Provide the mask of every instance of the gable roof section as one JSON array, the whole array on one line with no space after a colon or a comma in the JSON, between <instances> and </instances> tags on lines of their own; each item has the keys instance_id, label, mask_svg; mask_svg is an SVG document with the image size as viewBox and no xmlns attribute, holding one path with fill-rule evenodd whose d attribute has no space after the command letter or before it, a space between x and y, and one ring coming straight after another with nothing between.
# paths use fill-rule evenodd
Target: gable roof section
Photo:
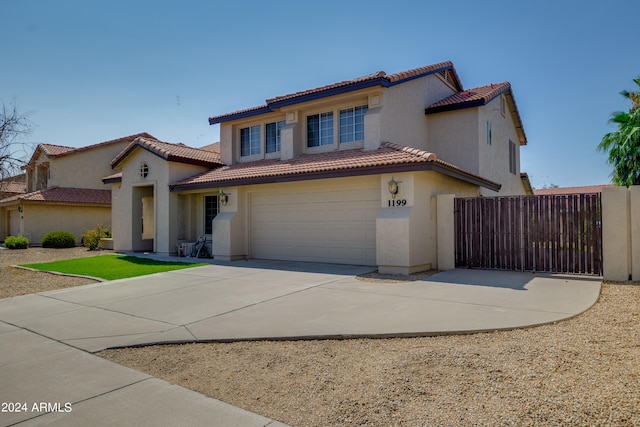
<instances>
[{"instance_id":1,"label":"gable roof section","mask_svg":"<svg viewBox=\"0 0 640 427\"><path fill-rule=\"evenodd\" d=\"M521 145L526 145L527 142L522 121L512 92L511 85L508 81L502 83L492 84L462 91L441 100L429 106L425 110L425 114L433 114L443 112L482 106L486 105L500 95L504 94L507 99L510 111L512 115Z\"/></svg>"},{"instance_id":2,"label":"gable roof section","mask_svg":"<svg viewBox=\"0 0 640 427\"><path fill-rule=\"evenodd\" d=\"M47 204L57 204L61 203L68 204L96 205L111 206L111 190L105 190L58 187L51 187L49 188L6 198L0 201L0 205L9 205L21 202L25 202Z\"/></svg>"},{"instance_id":3,"label":"gable roof section","mask_svg":"<svg viewBox=\"0 0 640 427\"><path fill-rule=\"evenodd\" d=\"M453 84L455 88L461 91L463 87L458 75L451 61L448 61L387 75L383 70L369 75L335 83L307 90L267 99L266 104L208 118L210 125L266 113L272 111L277 108L344 93L375 86L389 87L431 74L440 73Z\"/></svg>"},{"instance_id":4,"label":"gable roof section","mask_svg":"<svg viewBox=\"0 0 640 427\"><path fill-rule=\"evenodd\" d=\"M171 191L177 191L243 185L342 177L349 176L424 170L433 170L458 179L496 191L500 190L500 184L493 182L438 159L435 154L385 141L377 150L348 150L314 154L308 154L284 161L277 159L235 164L214 169L174 183L170 185Z\"/></svg>"},{"instance_id":5,"label":"gable roof section","mask_svg":"<svg viewBox=\"0 0 640 427\"><path fill-rule=\"evenodd\" d=\"M213 167L222 165L220 158L220 154L209 150L189 147L183 144L177 144L159 141L154 138L139 137L134 140L121 152L111 161L111 167L115 168L130 154L137 148L140 148L158 156L167 161L197 165L208 167Z\"/></svg>"},{"instance_id":6,"label":"gable roof section","mask_svg":"<svg viewBox=\"0 0 640 427\"><path fill-rule=\"evenodd\" d=\"M42 143L36 147L41 149L40 151L49 157L54 157L61 156L74 150L74 147L63 146L51 144Z\"/></svg>"},{"instance_id":7,"label":"gable roof section","mask_svg":"<svg viewBox=\"0 0 640 427\"><path fill-rule=\"evenodd\" d=\"M80 152L88 151L97 148L117 143L131 141L138 137L145 137L154 139L156 138L148 133L144 132L95 144L82 147L72 147L42 143L37 146L28 164L34 163L40 153L42 153L51 158L56 158Z\"/></svg>"},{"instance_id":8,"label":"gable roof section","mask_svg":"<svg viewBox=\"0 0 640 427\"><path fill-rule=\"evenodd\" d=\"M26 192L26 182L2 181L0 184L0 193L13 194L20 194Z\"/></svg>"}]
</instances>

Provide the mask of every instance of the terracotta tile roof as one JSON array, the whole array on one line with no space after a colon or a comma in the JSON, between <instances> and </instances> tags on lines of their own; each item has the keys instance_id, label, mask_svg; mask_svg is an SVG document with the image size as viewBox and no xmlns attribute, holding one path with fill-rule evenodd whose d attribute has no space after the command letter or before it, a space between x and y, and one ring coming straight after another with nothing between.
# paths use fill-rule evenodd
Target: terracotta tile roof
<instances>
[{"instance_id":1,"label":"terracotta tile roof","mask_svg":"<svg viewBox=\"0 0 640 427\"><path fill-rule=\"evenodd\" d=\"M143 137L139 137L134 140L120 153L111 162L111 168L117 167L134 149L139 147L152 153L168 161L212 167L222 165L219 153L203 149L189 147L181 143L177 144L165 142Z\"/></svg>"},{"instance_id":2,"label":"terracotta tile roof","mask_svg":"<svg viewBox=\"0 0 640 427\"><path fill-rule=\"evenodd\" d=\"M145 132L136 134L95 144L82 147L72 147L42 143L37 146L28 164L34 163L40 152L41 152L50 157L56 158L80 152L82 152L96 148L116 143L131 141L138 137L144 137L154 139L156 138Z\"/></svg>"},{"instance_id":3,"label":"terracotta tile roof","mask_svg":"<svg viewBox=\"0 0 640 427\"><path fill-rule=\"evenodd\" d=\"M534 195L553 195L576 194L601 193L603 187L613 186L615 184L603 184L599 185L581 186L565 187L553 188L533 189Z\"/></svg>"},{"instance_id":4,"label":"terracotta tile roof","mask_svg":"<svg viewBox=\"0 0 640 427\"><path fill-rule=\"evenodd\" d=\"M42 143L37 146L37 148L40 148L42 152L46 155L50 157L54 157L58 156L63 155L74 150L74 147L63 146L51 144Z\"/></svg>"},{"instance_id":5,"label":"terracotta tile roof","mask_svg":"<svg viewBox=\"0 0 640 427\"><path fill-rule=\"evenodd\" d=\"M441 160L433 153L388 142L384 142L377 150L356 149L304 155L285 161L277 159L243 163L220 167L171 184L172 189L204 188L220 186L241 185L289 180L293 181L355 175L366 173L383 173L407 170L432 169L491 188L500 188L500 185L473 174Z\"/></svg>"},{"instance_id":6,"label":"terracotta tile roof","mask_svg":"<svg viewBox=\"0 0 640 427\"><path fill-rule=\"evenodd\" d=\"M505 94L514 122L519 139L520 145L526 145L527 141L523 125L512 91L511 85L508 81L496 84L492 84L462 91L452 95L428 106L425 110L425 114L433 114L442 112L481 106L487 104L501 94Z\"/></svg>"},{"instance_id":7,"label":"terracotta tile roof","mask_svg":"<svg viewBox=\"0 0 640 427\"><path fill-rule=\"evenodd\" d=\"M45 203L61 203L82 204L111 205L111 190L88 189L57 187L51 187L46 189L10 197L0 201L1 205L13 204L20 202Z\"/></svg>"},{"instance_id":8,"label":"terracotta tile roof","mask_svg":"<svg viewBox=\"0 0 640 427\"><path fill-rule=\"evenodd\" d=\"M24 182L5 181L0 183L0 193L4 193L9 194L13 193L15 194L26 193L26 183Z\"/></svg>"},{"instance_id":9,"label":"terracotta tile roof","mask_svg":"<svg viewBox=\"0 0 640 427\"><path fill-rule=\"evenodd\" d=\"M220 143L219 141L202 147L199 147L200 150L211 151L216 153L220 153Z\"/></svg>"},{"instance_id":10,"label":"terracotta tile roof","mask_svg":"<svg viewBox=\"0 0 640 427\"><path fill-rule=\"evenodd\" d=\"M443 99L427 107L425 111L426 114L457 109L470 107L474 106L485 105L500 94L511 89L511 85L507 82L496 84L492 84L462 91Z\"/></svg>"},{"instance_id":11,"label":"terracotta tile roof","mask_svg":"<svg viewBox=\"0 0 640 427\"><path fill-rule=\"evenodd\" d=\"M238 118L251 116L268 112L276 108L336 94L343 93L368 87L379 86L387 87L430 74L449 71L453 85L459 90L464 89L451 60L388 75L382 70L372 74L315 88L274 97L266 100L266 104L208 118L211 124L220 123Z\"/></svg>"}]
</instances>

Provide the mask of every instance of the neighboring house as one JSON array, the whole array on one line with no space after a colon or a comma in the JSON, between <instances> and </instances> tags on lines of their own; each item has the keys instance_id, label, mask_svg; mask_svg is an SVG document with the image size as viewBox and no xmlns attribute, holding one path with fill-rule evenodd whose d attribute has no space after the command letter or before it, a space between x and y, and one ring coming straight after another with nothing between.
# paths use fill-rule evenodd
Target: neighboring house
<instances>
[{"instance_id":1,"label":"neighboring house","mask_svg":"<svg viewBox=\"0 0 640 427\"><path fill-rule=\"evenodd\" d=\"M558 187L550 188L534 189L533 192L536 195L554 195L577 194L602 193L602 187L607 187L614 186L614 184L602 184L600 185L583 186L565 187Z\"/></svg>"},{"instance_id":2,"label":"neighboring house","mask_svg":"<svg viewBox=\"0 0 640 427\"><path fill-rule=\"evenodd\" d=\"M26 192L26 173L25 173L5 178L0 181L0 200L9 197L24 193Z\"/></svg>"},{"instance_id":3,"label":"neighboring house","mask_svg":"<svg viewBox=\"0 0 640 427\"><path fill-rule=\"evenodd\" d=\"M269 99L262 105L209 118L210 124L220 124L219 153L138 137L110 163L116 172L103 181L112 184L114 250L152 250L159 253L175 253L178 244L206 234L214 257L227 260L252 258L376 265L384 272L407 273L437 267L436 195L447 194L462 196L526 194L531 191L528 179L520 171L520 146L527 144L525 133L509 82L465 90L451 61L388 75L384 72Z\"/></svg>"},{"instance_id":4,"label":"neighboring house","mask_svg":"<svg viewBox=\"0 0 640 427\"><path fill-rule=\"evenodd\" d=\"M141 136L152 138L147 132L79 148L69 147L50 144L39 144L25 167L25 180L26 192L0 199L0 239L4 240L8 235L23 236L29 239L30 244L37 245L41 244L43 235L53 230L64 230L74 233L79 244L84 233L100 224L107 226L111 225L111 199L110 188L104 185L101 178L111 172L109 161L133 140Z\"/></svg>"}]
</instances>

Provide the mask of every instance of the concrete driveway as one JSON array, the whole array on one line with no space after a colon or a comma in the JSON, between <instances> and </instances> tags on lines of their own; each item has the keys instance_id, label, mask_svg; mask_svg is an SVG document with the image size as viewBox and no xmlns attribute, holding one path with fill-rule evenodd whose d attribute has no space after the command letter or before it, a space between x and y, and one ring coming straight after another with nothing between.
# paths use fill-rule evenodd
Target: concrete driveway
<instances>
[{"instance_id":1,"label":"concrete driveway","mask_svg":"<svg viewBox=\"0 0 640 427\"><path fill-rule=\"evenodd\" d=\"M0 426L101 426L124 425L151 426L163 425L268 427L285 426L279 422L241 409L89 354L109 347L162 342L288 338L412 336L520 327L556 321L573 316L587 309L598 300L601 279L492 271L454 270L437 274L424 281L393 283L362 282L354 276L369 271L369 267L257 261L229 263L221 263L190 269L0 300L0 400L8 405L0 414Z\"/></svg>"},{"instance_id":2,"label":"concrete driveway","mask_svg":"<svg viewBox=\"0 0 640 427\"><path fill-rule=\"evenodd\" d=\"M395 283L368 282L357 279L356 275L369 271L372 267L265 261L241 261L232 263L222 263L135 278L102 283L0 300L0 320L78 348L93 352L112 347L167 342L218 341L263 339L413 336L515 328L552 322L571 317L586 310L596 302L599 297L601 278L480 270L452 270L436 274L426 280Z\"/></svg>"}]
</instances>

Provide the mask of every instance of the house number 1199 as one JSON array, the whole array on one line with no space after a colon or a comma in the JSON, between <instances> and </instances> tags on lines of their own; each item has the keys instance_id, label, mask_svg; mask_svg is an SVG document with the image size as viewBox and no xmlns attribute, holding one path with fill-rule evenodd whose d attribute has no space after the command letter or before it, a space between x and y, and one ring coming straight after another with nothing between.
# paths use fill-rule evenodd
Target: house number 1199
<instances>
[{"instance_id":1,"label":"house number 1199","mask_svg":"<svg viewBox=\"0 0 640 427\"><path fill-rule=\"evenodd\" d=\"M388 206L391 207L406 206L407 204L407 200L405 199L400 199L396 200L388 200Z\"/></svg>"}]
</instances>

